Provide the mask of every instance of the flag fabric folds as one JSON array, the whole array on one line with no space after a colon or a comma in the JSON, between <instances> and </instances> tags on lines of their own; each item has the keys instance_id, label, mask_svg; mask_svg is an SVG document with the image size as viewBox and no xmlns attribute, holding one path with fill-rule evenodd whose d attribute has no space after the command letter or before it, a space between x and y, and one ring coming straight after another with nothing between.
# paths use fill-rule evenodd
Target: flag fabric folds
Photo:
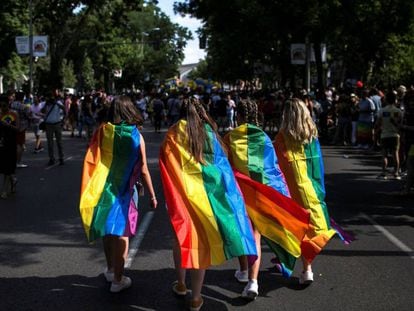
<instances>
[{"instance_id":1,"label":"flag fabric folds","mask_svg":"<svg viewBox=\"0 0 414 311\"><path fill-rule=\"evenodd\" d=\"M128 236L135 234L138 217L137 202L133 201L134 185L139 176L141 165L140 134L135 125L128 125L124 123L117 125L107 123L100 126L96 131L92 139L84 159L81 188L80 213L87 237L90 242L105 235Z\"/></svg>"},{"instance_id":2,"label":"flag fabric folds","mask_svg":"<svg viewBox=\"0 0 414 311\"><path fill-rule=\"evenodd\" d=\"M279 268L284 276L291 276L296 260L301 254L301 244L306 232L309 228L309 213L290 198L289 191L283 174L280 169L273 145L266 133L256 126L249 124L243 124L228 133L224 139L228 146L229 152L229 158L245 200L248 213L254 225L277 256L279 261Z\"/></svg>"},{"instance_id":3,"label":"flag fabric folds","mask_svg":"<svg viewBox=\"0 0 414 311\"><path fill-rule=\"evenodd\" d=\"M291 196L297 203L307 209L310 213L310 227L302 244L302 254L310 263L323 248L336 232L340 232L340 228L335 224L336 230L332 227L325 199L324 169L320 145L318 139L313 139L311 143L305 144L301 144L288 137L279 131L274 143L275 148L279 161L279 165L285 176ZM338 234L347 242L345 234Z\"/></svg>"},{"instance_id":4,"label":"flag fabric folds","mask_svg":"<svg viewBox=\"0 0 414 311\"><path fill-rule=\"evenodd\" d=\"M250 257L250 262L258 257L252 228L247 215L244 202L227 158L218 139L210 126L205 124L209 139L204 148L204 158L207 163L203 164L196 161L189 152L188 139L186 133L187 121L181 120L169 129L160 151L160 166L163 185L169 215L180 246L182 264L183 268L205 269L212 265L218 265L231 258L246 255Z\"/></svg>"}]
</instances>

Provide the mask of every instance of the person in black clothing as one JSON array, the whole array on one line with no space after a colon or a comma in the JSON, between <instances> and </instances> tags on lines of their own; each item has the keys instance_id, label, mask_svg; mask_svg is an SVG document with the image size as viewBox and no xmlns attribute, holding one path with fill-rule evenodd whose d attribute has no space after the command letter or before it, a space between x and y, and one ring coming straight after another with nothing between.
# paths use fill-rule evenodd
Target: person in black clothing
<instances>
[{"instance_id":1,"label":"person in black clothing","mask_svg":"<svg viewBox=\"0 0 414 311\"><path fill-rule=\"evenodd\" d=\"M164 103L161 99L160 93L159 95L158 92L155 96L155 98L153 101L153 113L154 127L154 131L158 133L160 133L162 120L164 119Z\"/></svg>"},{"instance_id":2,"label":"person in black clothing","mask_svg":"<svg viewBox=\"0 0 414 311\"><path fill-rule=\"evenodd\" d=\"M0 159L1 157L0 166L0 174L4 174L4 180L0 196L2 199L6 199L10 193L14 193L16 190L16 185L17 181L15 174L17 155L17 133L19 126L19 118L17 113L9 109L9 104L7 96L1 96L0 99Z\"/></svg>"}]
</instances>

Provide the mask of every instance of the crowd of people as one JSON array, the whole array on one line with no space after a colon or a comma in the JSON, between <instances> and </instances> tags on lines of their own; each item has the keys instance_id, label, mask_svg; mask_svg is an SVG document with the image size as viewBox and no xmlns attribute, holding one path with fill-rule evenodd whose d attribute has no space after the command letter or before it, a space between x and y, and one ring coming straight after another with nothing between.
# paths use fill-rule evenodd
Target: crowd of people
<instances>
[{"instance_id":1,"label":"crowd of people","mask_svg":"<svg viewBox=\"0 0 414 311\"><path fill-rule=\"evenodd\" d=\"M408 89L402 85L393 89L382 90L375 87L369 88L360 87L346 90L336 90L333 86L320 91L311 91L299 90L295 92L278 90L266 92L258 91L248 93L233 91L214 91L210 93L200 92L195 92L195 96L199 99L205 109L216 123L221 134L231 131L237 124L237 113L243 96L247 96L258 104L258 125L271 136L279 132L284 104L289 98L296 97L301 99L309 109L312 118L318 128L319 138L323 144L354 147L361 150L380 151L382 155L381 172L378 177L384 179L392 179L401 180L402 176L406 176L412 166L410 158L410 150L414 134L411 129L413 125L413 87ZM163 125L166 129L177 121L177 110L182 104L186 96L186 92L174 92L168 93L160 93L155 97L140 95L140 101L135 103L154 126L154 131L159 132ZM408 176L408 190L412 183ZM393 167L392 173L388 171L391 163Z\"/></svg>"},{"instance_id":2,"label":"crowd of people","mask_svg":"<svg viewBox=\"0 0 414 311\"><path fill-rule=\"evenodd\" d=\"M294 96L301 99L307 106L319 132L319 138L323 144L349 146L364 150L382 151L381 173L378 178L399 180L408 174L412 166L410 149L413 138L413 118L412 105L413 89L401 85L395 89L383 90L374 87L370 88L361 87L345 90L337 90L331 87L318 91L297 90L295 93L289 90L243 92L214 90L208 93L198 90L191 92L187 90L163 92L132 92L128 95L144 120L153 126L155 132L160 133L162 128L168 128L178 120L182 103L189 93L193 93L218 126L218 132L224 134L237 126L237 113L242 97L247 96L258 104L258 125L269 134L273 135L279 131L283 107L286 100ZM76 95L55 90L43 96L11 91L2 96L7 101L9 111L2 113L10 124L15 124L16 168L26 168L23 156L26 146L26 136L33 133L35 140L33 153L43 152L46 144L49 157L48 165L64 165L64 154L62 140L62 131L70 131L70 137L84 138L89 142L96 128L105 121L108 110L114 96L107 94L102 90ZM9 186L8 190L2 191L1 196L6 197L16 189ZM402 193L408 193L412 182L408 176L408 185ZM46 134L46 142L42 142L42 129ZM13 185L18 182L13 173ZM391 164L394 169L389 173ZM58 150L55 155L55 143ZM2 131L3 135L8 131Z\"/></svg>"},{"instance_id":3,"label":"crowd of people","mask_svg":"<svg viewBox=\"0 0 414 311\"><path fill-rule=\"evenodd\" d=\"M206 268L237 257L241 265L234 275L238 282L247 283L240 296L253 301L259 294L258 274L261 254L260 243L262 236L275 254L275 262L284 276L291 276L297 257L302 259L303 269L299 279L300 284L313 283L312 261L333 235L337 233L346 244L351 239L330 219L325 200L324 174L320 142L382 152L381 178L388 178L389 159L393 160L392 176L399 181L402 172L406 172L406 182L401 194L409 194L413 185L414 153L414 89L401 86L395 90L356 89L345 92L329 88L320 92L290 91L254 92L180 92L110 96L101 91L79 96L66 94L62 97L56 89L44 98L18 92L0 96L0 173L4 175L1 198L5 199L16 191L16 168L28 167L22 162L26 132L32 129L35 139L34 154L43 150L40 130L45 130L50 166L56 163L54 147L56 141L58 165L64 165L62 131L70 131L70 137L84 137L89 141L83 168L80 211L89 242L102 237L107 265L104 274L112 292L118 292L130 287L133 281L124 274L123 268L128 251L128 238L136 233L140 189L145 185L150 195L150 206L156 209L158 202L146 161L145 141L140 131L147 120L158 134L164 126L167 130L160 154L160 168L167 208L174 232L173 254L177 277L171 288L177 296L187 296L185 271L190 268L192 295L189 309L199 311L204 302L201 293Z\"/></svg>"}]
</instances>

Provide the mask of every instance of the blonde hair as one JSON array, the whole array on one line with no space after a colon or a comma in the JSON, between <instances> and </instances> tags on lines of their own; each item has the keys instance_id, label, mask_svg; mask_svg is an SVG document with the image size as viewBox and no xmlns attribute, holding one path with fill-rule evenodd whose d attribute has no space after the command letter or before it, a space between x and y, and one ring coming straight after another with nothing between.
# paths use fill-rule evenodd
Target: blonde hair
<instances>
[{"instance_id":1,"label":"blonde hair","mask_svg":"<svg viewBox=\"0 0 414 311\"><path fill-rule=\"evenodd\" d=\"M308 109L303 101L297 98L293 98L293 99L286 101L284 106L282 119L281 126L281 131L286 135L301 143L309 143L315 138L317 138L318 134L317 128L312 118Z\"/></svg>"}]
</instances>

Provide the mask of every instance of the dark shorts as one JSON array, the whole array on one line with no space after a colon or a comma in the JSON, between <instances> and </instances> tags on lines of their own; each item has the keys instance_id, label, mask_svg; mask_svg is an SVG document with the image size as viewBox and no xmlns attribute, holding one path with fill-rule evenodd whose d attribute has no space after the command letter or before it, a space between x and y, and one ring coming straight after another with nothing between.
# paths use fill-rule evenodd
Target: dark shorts
<instances>
[{"instance_id":1,"label":"dark shorts","mask_svg":"<svg viewBox=\"0 0 414 311\"><path fill-rule=\"evenodd\" d=\"M23 145L25 144L26 132L27 131L23 131L21 132L17 132L16 137L16 141L17 145Z\"/></svg>"},{"instance_id":2,"label":"dark shorts","mask_svg":"<svg viewBox=\"0 0 414 311\"><path fill-rule=\"evenodd\" d=\"M385 138L382 138L381 141L381 145L383 150L387 152L394 152L399 150L400 144L400 137L389 137Z\"/></svg>"}]
</instances>

